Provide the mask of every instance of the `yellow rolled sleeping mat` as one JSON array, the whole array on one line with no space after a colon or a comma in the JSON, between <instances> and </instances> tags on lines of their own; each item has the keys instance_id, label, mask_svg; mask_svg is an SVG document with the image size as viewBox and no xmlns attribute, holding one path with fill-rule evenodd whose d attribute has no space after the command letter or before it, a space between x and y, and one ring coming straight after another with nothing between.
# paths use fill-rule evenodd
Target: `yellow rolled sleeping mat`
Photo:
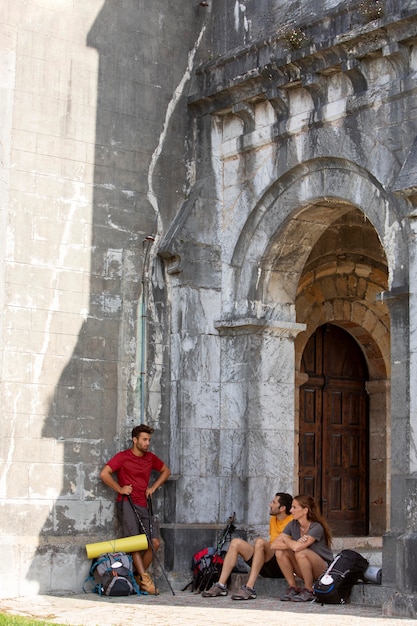
<instances>
[{"instance_id":1,"label":"yellow rolled sleeping mat","mask_svg":"<svg viewBox=\"0 0 417 626\"><path fill-rule=\"evenodd\" d=\"M146 550L148 547L148 542L145 534L141 534L128 537L95 543L90 544L86 544L87 557L91 559L95 558L102 554L116 552L124 552L128 553Z\"/></svg>"}]
</instances>

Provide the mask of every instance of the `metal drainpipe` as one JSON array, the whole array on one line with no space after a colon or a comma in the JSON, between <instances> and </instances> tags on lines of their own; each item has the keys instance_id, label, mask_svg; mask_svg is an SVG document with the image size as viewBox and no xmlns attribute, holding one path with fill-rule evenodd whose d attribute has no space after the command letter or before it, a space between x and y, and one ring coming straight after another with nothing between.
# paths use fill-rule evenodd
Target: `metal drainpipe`
<instances>
[{"instance_id":1,"label":"metal drainpipe","mask_svg":"<svg viewBox=\"0 0 417 626\"><path fill-rule=\"evenodd\" d=\"M146 365L146 348L147 330L146 325L147 309L146 284L147 266L150 246L148 245L154 241L154 236L147 236L143 241L143 246L146 246L144 256L142 274L142 292L141 321L141 350L140 373L140 408L141 424L145 423L144 419L145 413L145 387Z\"/></svg>"}]
</instances>

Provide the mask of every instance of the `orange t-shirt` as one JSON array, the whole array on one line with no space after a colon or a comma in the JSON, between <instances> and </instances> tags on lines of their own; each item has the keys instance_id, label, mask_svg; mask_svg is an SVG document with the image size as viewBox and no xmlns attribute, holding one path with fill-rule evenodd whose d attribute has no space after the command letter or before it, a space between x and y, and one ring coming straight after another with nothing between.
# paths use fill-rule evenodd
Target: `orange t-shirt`
<instances>
[{"instance_id":1,"label":"orange t-shirt","mask_svg":"<svg viewBox=\"0 0 417 626\"><path fill-rule=\"evenodd\" d=\"M270 538L269 540L271 544L283 531L287 524L293 520L292 515L288 515L282 520L278 520L276 516L272 515L270 519Z\"/></svg>"}]
</instances>

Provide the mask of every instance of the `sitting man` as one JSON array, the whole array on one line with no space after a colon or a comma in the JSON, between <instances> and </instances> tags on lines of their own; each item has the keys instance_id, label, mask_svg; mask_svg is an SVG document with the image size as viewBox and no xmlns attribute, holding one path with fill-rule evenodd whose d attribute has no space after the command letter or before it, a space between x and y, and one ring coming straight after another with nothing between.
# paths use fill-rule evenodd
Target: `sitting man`
<instances>
[{"instance_id":1,"label":"sitting man","mask_svg":"<svg viewBox=\"0 0 417 626\"><path fill-rule=\"evenodd\" d=\"M270 544L280 535L288 523L292 521L290 511L292 504L292 498L289 494L277 492L270 505L270 533L269 540L257 538L253 545L240 538L233 539L225 557L219 581L206 591L201 592L203 597L228 596L227 582L232 571L235 566L240 555L251 568L247 582L240 590L231 596L232 600L249 600L257 597L254 587L258 575L271 578L284 578L278 564L275 553Z\"/></svg>"}]
</instances>

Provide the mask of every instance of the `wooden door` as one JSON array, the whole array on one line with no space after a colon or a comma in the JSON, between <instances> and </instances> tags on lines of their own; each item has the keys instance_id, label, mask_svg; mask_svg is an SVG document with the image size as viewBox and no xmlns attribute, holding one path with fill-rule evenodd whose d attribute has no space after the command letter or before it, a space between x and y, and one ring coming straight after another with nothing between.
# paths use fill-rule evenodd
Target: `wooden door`
<instances>
[{"instance_id":1,"label":"wooden door","mask_svg":"<svg viewBox=\"0 0 417 626\"><path fill-rule=\"evenodd\" d=\"M344 329L328 324L319 328L306 345L303 356L301 370L309 375L309 380L300 389L299 461L299 492L311 494L320 504L324 514L336 536L362 536L368 533L368 407L365 383L368 377L366 362L357 342Z\"/></svg>"}]
</instances>

